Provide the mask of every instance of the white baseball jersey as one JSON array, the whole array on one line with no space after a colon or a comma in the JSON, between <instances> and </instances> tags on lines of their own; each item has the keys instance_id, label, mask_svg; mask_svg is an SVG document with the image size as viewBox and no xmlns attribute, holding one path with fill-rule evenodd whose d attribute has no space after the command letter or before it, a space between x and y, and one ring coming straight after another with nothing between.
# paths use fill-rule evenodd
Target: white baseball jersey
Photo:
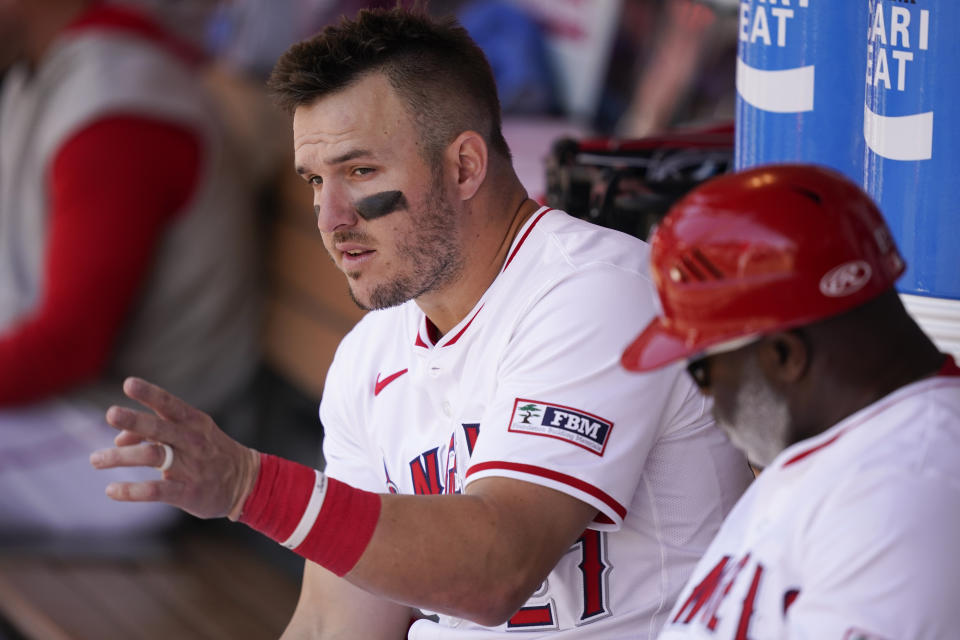
<instances>
[{"instance_id":1,"label":"white baseball jersey","mask_svg":"<svg viewBox=\"0 0 960 640\"><path fill-rule=\"evenodd\" d=\"M409 638L472 639L506 637L525 631L524 638L549 637L646 638L655 635L694 564L752 477L743 459L709 417L709 406L679 366L650 374L631 374L620 367L620 353L654 313L655 294L647 274L648 246L639 240L545 208L533 215L519 231L500 274L462 322L440 339L415 302L368 314L341 343L329 373L321 407L327 474L365 490L406 494L459 493L478 477L508 477L557 489L598 508L598 518L564 557L526 605L507 623L493 629L449 617L414 623Z\"/></svg>"},{"instance_id":2,"label":"white baseball jersey","mask_svg":"<svg viewBox=\"0 0 960 640\"><path fill-rule=\"evenodd\" d=\"M938 376L907 385L856 413L821 434L787 448L764 470L732 511L676 603L660 639L758 640L783 638L821 640L953 640L960 637L960 456L960 371L951 359Z\"/></svg>"}]
</instances>

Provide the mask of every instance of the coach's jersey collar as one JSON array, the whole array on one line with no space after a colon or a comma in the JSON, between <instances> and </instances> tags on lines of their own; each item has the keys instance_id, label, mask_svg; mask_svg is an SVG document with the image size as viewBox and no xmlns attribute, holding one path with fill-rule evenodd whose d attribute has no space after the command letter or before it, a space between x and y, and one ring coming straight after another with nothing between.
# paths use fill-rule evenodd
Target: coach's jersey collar
<instances>
[{"instance_id":1,"label":"coach's jersey collar","mask_svg":"<svg viewBox=\"0 0 960 640\"><path fill-rule=\"evenodd\" d=\"M784 468L788 467L805 459L830 446L844 435L899 402L903 397L918 392L920 388L938 380L953 379L960 381L960 369L951 355L945 354L944 364L934 376L917 381L900 388L848 417L822 433L788 447L781 455L782 461L775 461L774 465Z\"/></svg>"}]
</instances>

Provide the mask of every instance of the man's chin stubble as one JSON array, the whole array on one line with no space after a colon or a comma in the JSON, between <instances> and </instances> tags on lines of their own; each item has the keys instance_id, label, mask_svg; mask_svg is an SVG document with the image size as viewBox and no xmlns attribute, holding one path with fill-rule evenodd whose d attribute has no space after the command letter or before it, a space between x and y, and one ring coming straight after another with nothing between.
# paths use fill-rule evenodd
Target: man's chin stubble
<instances>
[{"instance_id":1,"label":"man's chin stubble","mask_svg":"<svg viewBox=\"0 0 960 640\"><path fill-rule=\"evenodd\" d=\"M361 301L357 296L352 287L348 285L348 291L351 298L356 305L361 309L367 311L384 309L401 305L414 297L408 294L406 283L398 282L378 286L370 293L368 302Z\"/></svg>"}]
</instances>

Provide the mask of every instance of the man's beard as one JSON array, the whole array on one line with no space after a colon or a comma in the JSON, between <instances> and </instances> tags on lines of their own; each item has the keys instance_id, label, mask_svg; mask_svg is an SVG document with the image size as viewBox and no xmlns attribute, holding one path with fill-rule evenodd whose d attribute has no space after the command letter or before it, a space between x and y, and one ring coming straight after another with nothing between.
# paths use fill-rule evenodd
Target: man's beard
<instances>
[{"instance_id":1,"label":"man's beard","mask_svg":"<svg viewBox=\"0 0 960 640\"><path fill-rule=\"evenodd\" d=\"M754 360L748 359L744 366L743 378L735 400L731 418L732 424L718 418L719 425L724 429L734 445L745 453L750 461L757 466L767 467L781 451L790 443L790 415L787 405L782 396L772 389L761 373L759 366Z\"/></svg>"},{"instance_id":2,"label":"man's beard","mask_svg":"<svg viewBox=\"0 0 960 640\"><path fill-rule=\"evenodd\" d=\"M399 305L450 283L462 272L464 265L462 249L456 241L456 214L449 205L438 182L435 182L421 211L414 217L415 233L402 239L397 248L398 257L412 269L407 273L399 273L392 279L374 287L366 303L358 300L351 287L350 294L357 306L367 310L382 309Z\"/></svg>"}]
</instances>

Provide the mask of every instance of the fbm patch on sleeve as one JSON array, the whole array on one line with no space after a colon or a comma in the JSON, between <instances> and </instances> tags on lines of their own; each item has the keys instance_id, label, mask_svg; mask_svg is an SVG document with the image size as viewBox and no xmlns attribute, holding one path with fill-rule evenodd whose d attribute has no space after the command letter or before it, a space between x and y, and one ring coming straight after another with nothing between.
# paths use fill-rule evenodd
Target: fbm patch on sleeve
<instances>
[{"instance_id":1,"label":"fbm patch on sleeve","mask_svg":"<svg viewBox=\"0 0 960 640\"><path fill-rule=\"evenodd\" d=\"M514 432L545 436L567 441L602 456L614 423L595 415L574 408L526 399L516 398L508 430Z\"/></svg>"}]
</instances>

